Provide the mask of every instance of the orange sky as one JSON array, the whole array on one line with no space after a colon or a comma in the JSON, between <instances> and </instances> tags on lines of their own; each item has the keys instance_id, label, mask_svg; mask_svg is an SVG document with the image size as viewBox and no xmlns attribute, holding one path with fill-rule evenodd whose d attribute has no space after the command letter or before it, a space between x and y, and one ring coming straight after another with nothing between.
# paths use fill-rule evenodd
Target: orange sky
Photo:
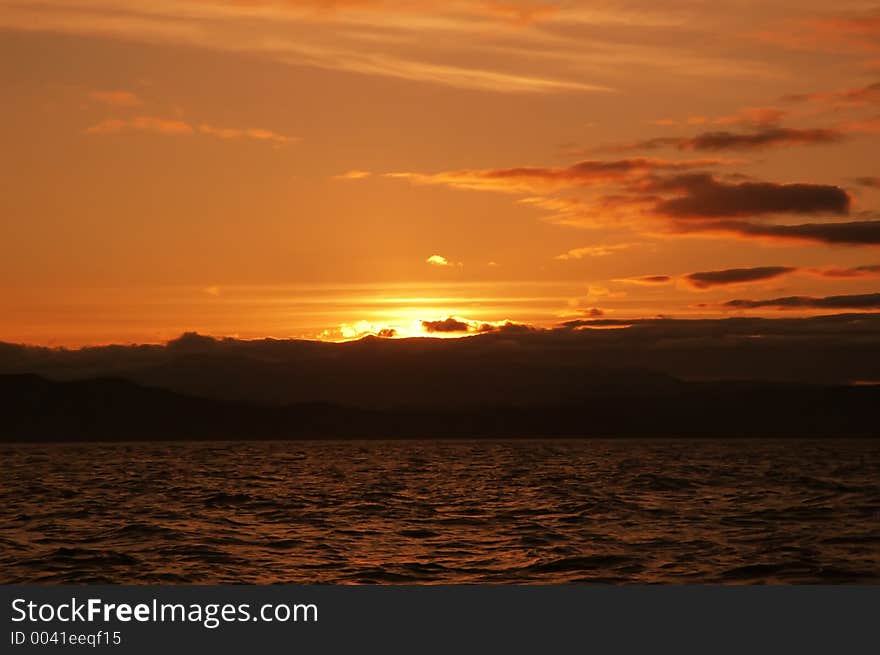
<instances>
[{"instance_id":1,"label":"orange sky","mask_svg":"<svg viewBox=\"0 0 880 655\"><path fill-rule=\"evenodd\" d=\"M0 126L4 155L0 159L0 341L62 345L164 341L185 331L252 337L351 338L392 327L398 336L426 333L422 322L457 316L477 331L482 323L521 322L545 327L578 317L781 315L875 309L880 276L880 3L849 0L604 1L478 0L0 0Z\"/></svg>"}]
</instances>

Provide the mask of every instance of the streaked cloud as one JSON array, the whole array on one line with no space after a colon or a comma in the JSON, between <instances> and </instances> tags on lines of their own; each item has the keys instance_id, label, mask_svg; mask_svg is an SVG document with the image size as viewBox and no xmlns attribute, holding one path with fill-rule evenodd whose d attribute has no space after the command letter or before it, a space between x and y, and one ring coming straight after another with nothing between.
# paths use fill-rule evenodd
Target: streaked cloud
<instances>
[{"instance_id":1,"label":"streaked cloud","mask_svg":"<svg viewBox=\"0 0 880 655\"><path fill-rule=\"evenodd\" d=\"M244 129L216 127L205 123L201 123L198 128L200 133L222 139L240 139L244 138L268 142L278 145L284 145L296 142L301 138L282 135L267 129L257 128L248 128Z\"/></svg>"},{"instance_id":2,"label":"streaked cloud","mask_svg":"<svg viewBox=\"0 0 880 655\"><path fill-rule=\"evenodd\" d=\"M554 259L564 261L573 260L577 260L594 257L605 257L624 250L628 250L635 247L644 245L640 243L618 243L614 244L599 244L571 249L566 252L556 256Z\"/></svg>"},{"instance_id":3,"label":"streaked cloud","mask_svg":"<svg viewBox=\"0 0 880 655\"><path fill-rule=\"evenodd\" d=\"M343 180L361 180L371 176L371 172L362 170L350 170L341 174L334 176L334 179Z\"/></svg>"},{"instance_id":4,"label":"streaked cloud","mask_svg":"<svg viewBox=\"0 0 880 655\"><path fill-rule=\"evenodd\" d=\"M203 123L196 128L191 124L181 120L151 116L139 116L129 119L106 119L93 126L86 129L86 133L96 135L116 134L127 131L136 131L149 132L165 135L188 135L199 134L225 140L248 139L267 142L279 146L296 142L300 138L285 136L266 129L254 128L239 129L235 128L222 128Z\"/></svg>"},{"instance_id":5,"label":"streaked cloud","mask_svg":"<svg viewBox=\"0 0 880 655\"><path fill-rule=\"evenodd\" d=\"M647 3L611 2L593 6L578 2L517 2L453 0L446 2L423 0L292 0L288 1L162 0L45 0L39 3L5 3L0 8L0 28L51 32L117 39L160 45L173 44L262 57L286 64L384 77L482 92L528 94L604 93L617 88L608 81L610 70L651 70L675 77L718 79L775 79L787 74L779 67L726 46L737 37L726 33L721 44L715 18L687 5L660 8ZM708 39L657 40L666 30L685 31L712 36L712 48L697 48L696 42L711 43Z\"/></svg>"},{"instance_id":6,"label":"streaked cloud","mask_svg":"<svg viewBox=\"0 0 880 655\"><path fill-rule=\"evenodd\" d=\"M684 226L680 224L675 227L683 232L713 232L733 235L745 238L754 238L785 241L796 241L833 245L866 246L880 246L880 221L865 221L793 224L762 224L743 221L718 221L716 222L705 222L700 225Z\"/></svg>"},{"instance_id":7,"label":"streaked cloud","mask_svg":"<svg viewBox=\"0 0 880 655\"><path fill-rule=\"evenodd\" d=\"M856 183L862 186L871 188L880 189L880 177L866 176L855 178Z\"/></svg>"},{"instance_id":8,"label":"streaked cloud","mask_svg":"<svg viewBox=\"0 0 880 655\"><path fill-rule=\"evenodd\" d=\"M192 135L195 131L192 126L183 121L175 119L168 119L151 116L140 116L130 119L106 119L91 127L85 131L89 134L114 134L129 130L149 132L166 135Z\"/></svg>"},{"instance_id":9,"label":"streaked cloud","mask_svg":"<svg viewBox=\"0 0 880 655\"><path fill-rule=\"evenodd\" d=\"M435 84L462 89L508 93L608 92L609 86L589 80L582 70L567 78L528 69L528 54L538 48L555 49L561 57L572 56L569 47L578 41L550 33L516 17L546 13L539 4L530 8L501 3L455 3L343 1L237 2L206 0L129 0L124 3L111 0L47 0L36 5L16 4L0 7L0 27L30 31L35 30L115 38L154 44L175 43L194 47L266 57L282 63ZM459 63L450 42L461 46L465 38L474 49L497 54L506 50L503 43L509 39L519 44L523 54L495 67ZM369 38L374 34L382 34L382 38Z\"/></svg>"},{"instance_id":10,"label":"streaked cloud","mask_svg":"<svg viewBox=\"0 0 880 655\"><path fill-rule=\"evenodd\" d=\"M679 126L731 125L762 126L774 125L790 114L788 110L774 106L764 106L762 107L746 107L734 113L713 118L699 115L692 115L684 119L674 119L668 118L653 120L653 124L664 127Z\"/></svg>"},{"instance_id":11,"label":"streaked cloud","mask_svg":"<svg viewBox=\"0 0 880 655\"><path fill-rule=\"evenodd\" d=\"M733 234L740 237L810 241L824 243L874 244L878 222L822 223L790 225L767 222L781 217L803 215L839 217L849 215L852 203L851 195L840 186L807 182L784 183L753 180L733 181L745 176L736 174L723 177L701 169L730 164L731 159L675 160L632 158L614 160L585 160L566 167L520 167L497 169L477 169L426 174L418 173L388 173L388 177L406 179L416 184L444 185L454 188L500 192L523 195L518 201L550 212L545 221L578 227L623 226L646 235L672 237L683 234ZM586 194L580 197L560 197L557 192L566 190ZM575 259L578 253L564 253L563 259Z\"/></svg>"},{"instance_id":12,"label":"streaked cloud","mask_svg":"<svg viewBox=\"0 0 880 655\"><path fill-rule=\"evenodd\" d=\"M805 129L777 127L767 127L761 129L745 132L715 131L706 132L689 137L659 137L623 144L608 146L602 149L613 151L640 150L654 150L664 148L673 148L683 151L756 150L782 146L831 144L838 143L846 138L846 133L837 129L823 128Z\"/></svg>"},{"instance_id":13,"label":"streaked cloud","mask_svg":"<svg viewBox=\"0 0 880 655\"><path fill-rule=\"evenodd\" d=\"M832 90L832 91L801 94L793 94L782 97L784 101L792 103L821 103L836 107L849 106L858 106L868 104L880 104L880 81L863 86Z\"/></svg>"},{"instance_id":14,"label":"streaked cloud","mask_svg":"<svg viewBox=\"0 0 880 655\"><path fill-rule=\"evenodd\" d=\"M675 279L671 276L667 275L648 275L637 277L625 278L614 280L618 282L648 286L669 284Z\"/></svg>"},{"instance_id":15,"label":"streaked cloud","mask_svg":"<svg viewBox=\"0 0 880 655\"><path fill-rule=\"evenodd\" d=\"M697 289L708 289L714 287L742 284L770 280L796 271L796 267L782 266L761 266L759 267L726 269L722 270L697 272L688 274L683 277L686 282Z\"/></svg>"},{"instance_id":16,"label":"streaked cloud","mask_svg":"<svg viewBox=\"0 0 880 655\"><path fill-rule=\"evenodd\" d=\"M686 160L680 161L644 158L631 158L614 160L584 160L565 167L550 167L530 166L490 169L474 169L427 174L412 172L387 172L386 177L406 179L416 184L443 185L455 188L520 193L571 187L579 187L643 176L651 171L686 171L726 163L726 160L710 159Z\"/></svg>"},{"instance_id":17,"label":"streaked cloud","mask_svg":"<svg viewBox=\"0 0 880 655\"><path fill-rule=\"evenodd\" d=\"M880 54L880 10L875 6L863 5L862 11L842 12L836 15L828 13L822 16L805 18L794 18L783 22L775 28L758 31L757 36L766 41L783 47L800 50L870 56Z\"/></svg>"},{"instance_id":18,"label":"streaked cloud","mask_svg":"<svg viewBox=\"0 0 880 655\"><path fill-rule=\"evenodd\" d=\"M827 278L847 279L868 278L876 278L880 277L880 264L874 265L865 265L847 268L833 267L821 269L809 269L810 273Z\"/></svg>"},{"instance_id":19,"label":"streaked cloud","mask_svg":"<svg viewBox=\"0 0 880 655\"><path fill-rule=\"evenodd\" d=\"M734 309L755 309L764 308L787 309L815 309L844 310L848 309L869 310L880 309L880 292L871 294L841 295L823 297L803 296L789 296L762 300L746 299L737 299L723 303L723 308Z\"/></svg>"},{"instance_id":20,"label":"streaked cloud","mask_svg":"<svg viewBox=\"0 0 880 655\"><path fill-rule=\"evenodd\" d=\"M618 279L616 282L644 285L655 285L666 284L679 279L691 288L701 290L727 286L741 285L774 280L780 277L793 274L804 274L816 277L835 279L860 279L880 277L880 265L866 265L846 268L836 267L815 268L776 265L774 266L761 266L702 271L682 275L678 278L670 275L657 275Z\"/></svg>"}]
</instances>

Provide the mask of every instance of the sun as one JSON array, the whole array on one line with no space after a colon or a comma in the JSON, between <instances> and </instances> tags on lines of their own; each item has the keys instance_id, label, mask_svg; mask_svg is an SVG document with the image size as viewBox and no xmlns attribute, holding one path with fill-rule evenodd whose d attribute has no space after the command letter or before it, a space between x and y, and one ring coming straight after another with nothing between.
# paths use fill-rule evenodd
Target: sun
<instances>
[{"instance_id":1,"label":"sun","mask_svg":"<svg viewBox=\"0 0 880 655\"><path fill-rule=\"evenodd\" d=\"M448 339L461 338L492 331L512 323L508 320L477 320L463 315L459 312L429 309L419 307L414 308L394 310L382 316L343 323L332 329L325 330L318 335L321 340L336 341L349 341L371 336L393 339L416 338L435 338Z\"/></svg>"}]
</instances>

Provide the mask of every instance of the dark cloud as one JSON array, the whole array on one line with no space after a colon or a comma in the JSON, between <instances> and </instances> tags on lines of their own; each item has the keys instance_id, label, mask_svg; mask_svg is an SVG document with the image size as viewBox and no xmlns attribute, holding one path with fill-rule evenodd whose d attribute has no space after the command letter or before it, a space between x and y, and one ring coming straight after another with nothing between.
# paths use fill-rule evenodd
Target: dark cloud
<instances>
[{"instance_id":1,"label":"dark cloud","mask_svg":"<svg viewBox=\"0 0 880 655\"><path fill-rule=\"evenodd\" d=\"M855 179L856 183L862 186L880 189L880 177L863 176Z\"/></svg>"},{"instance_id":2,"label":"dark cloud","mask_svg":"<svg viewBox=\"0 0 880 655\"><path fill-rule=\"evenodd\" d=\"M419 184L437 184L460 188L497 191L516 192L538 188L579 187L638 179L655 172L668 172L697 170L716 165L729 163L723 160L709 158L683 161L646 158L627 158L614 160L594 159L583 160L566 167L542 167L528 166L488 169L470 169L427 174L412 172L398 172L386 173L387 177L408 179Z\"/></svg>"},{"instance_id":3,"label":"dark cloud","mask_svg":"<svg viewBox=\"0 0 880 655\"><path fill-rule=\"evenodd\" d=\"M397 331L393 328L383 328L377 332L376 336L383 338L392 338L397 336Z\"/></svg>"},{"instance_id":4,"label":"dark cloud","mask_svg":"<svg viewBox=\"0 0 880 655\"><path fill-rule=\"evenodd\" d=\"M840 103L845 104L861 104L873 102L880 102L880 81L866 86L839 90L828 92L822 92L806 94L798 94L783 96L783 100L787 102L818 102L836 104Z\"/></svg>"},{"instance_id":5,"label":"dark cloud","mask_svg":"<svg viewBox=\"0 0 880 655\"><path fill-rule=\"evenodd\" d=\"M783 266L762 266L764 267L739 268L714 271L694 272L683 277L694 287L702 289L718 286L759 281L771 279L793 272L798 269L793 267Z\"/></svg>"},{"instance_id":6,"label":"dark cloud","mask_svg":"<svg viewBox=\"0 0 880 655\"><path fill-rule=\"evenodd\" d=\"M823 297L797 296L783 297L765 300L759 300L739 299L726 302L723 306L728 308L741 309L773 308L786 309L830 309L834 310L847 309L880 309L880 293L872 294L843 295Z\"/></svg>"},{"instance_id":7,"label":"dark cloud","mask_svg":"<svg viewBox=\"0 0 880 655\"><path fill-rule=\"evenodd\" d=\"M726 221L697 227L698 230L716 230L734 233L742 236L786 240L808 241L820 243L847 245L880 245L880 221L861 221L841 223L812 223L793 225L772 225L758 224L741 221Z\"/></svg>"},{"instance_id":8,"label":"dark cloud","mask_svg":"<svg viewBox=\"0 0 880 655\"><path fill-rule=\"evenodd\" d=\"M748 133L734 133L726 131L707 132L685 140L678 146L682 149L689 150L706 150L713 151L729 149L755 149L783 145L821 144L838 142L844 139L845 135L838 131L830 129L800 129L776 127Z\"/></svg>"},{"instance_id":9,"label":"dark cloud","mask_svg":"<svg viewBox=\"0 0 880 655\"><path fill-rule=\"evenodd\" d=\"M775 127L767 127L759 130L748 132L714 131L702 133L692 137L660 137L629 144L619 149L639 149L648 150L671 147L681 150L698 151L742 150L766 148L780 146L836 143L846 138L845 134L837 130L821 128L804 129Z\"/></svg>"},{"instance_id":10,"label":"dark cloud","mask_svg":"<svg viewBox=\"0 0 880 655\"><path fill-rule=\"evenodd\" d=\"M447 317L446 319L431 321L421 321L423 329L429 333L464 333L468 332L480 334L495 333L513 333L533 331L537 329L531 325L509 321L495 323L485 322L481 323L462 320L452 317Z\"/></svg>"},{"instance_id":11,"label":"dark cloud","mask_svg":"<svg viewBox=\"0 0 880 655\"><path fill-rule=\"evenodd\" d=\"M651 171L678 171L699 168L718 163L714 160L676 161L642 158L630 158L615 160L584 160L564 168L520 167L503 169L491 169L478 172L479 176L488 179L502 180L507 179L540 179L550 181L590 182L597 180L611 180L625 177L634 173L647 173Z\"/></svg>"},{"instance_id":12,"label":"dark cloud","mask_svg":"<svg viewBox=\"0 0 880 655\"><path fill-rule=\"evenodd\" d=\"M468 332L470 327L468 323L456 319L452 317L445 318L447 319L432 321L420 321L424 330L429 333L445 333Z\"/></svg>"},{"instance_id":13,"label":"dark cloud","mask_svg":"<svg viewBox=\"0 0 880 655\"><path fill-rule=\"evenodd\" d=\"M880 276L880 264L876 265L866 265L849 268L835 268L821 269L810 271L822 277L835 278L853 278L876 277Z\"/></svg>"},{"instance_id":14,"label":"dark cloud","mask_svg":"<svg viewBox=\"0 0 880 655\"><path fill-rule=\"evenodd\" d=\"M509 321L500 324L484 323L477 326L475 331L482 334L491 333L506 333L508 334L534 331L537 329L529 324L518 323Z\"/></svg>"},{"instance_id":15,"label":"dark cloud","mask_svg":"<svg viewBox=\"0 0 880 655\"><path fill-rule=\"evenodd\" d=\"M171 351L175 352L195 354L200 353L210 352L216 349L221 342L211 337L199 334L195 332L185 332L180 337L171 340L167 342L167 348Z\"/></svg>"},{"instance_id":16,"label":"dark cloud","mask_svg":"<svg viewBox=\"0 0 880 655\"><path fill-rule=\"evenodd\" d=\"M661 215L677 218L705 218L751 216L774 214L826 213L844 215L849 212L850 198L846 191L837 186L802 183L783 184L764 182L752 182L730 183L720 181L709 174L697 173L654 179L644 187L649 191L668 192L678 192L682 195L658 202L654 210Z\"/></svg>"}]
</instances>

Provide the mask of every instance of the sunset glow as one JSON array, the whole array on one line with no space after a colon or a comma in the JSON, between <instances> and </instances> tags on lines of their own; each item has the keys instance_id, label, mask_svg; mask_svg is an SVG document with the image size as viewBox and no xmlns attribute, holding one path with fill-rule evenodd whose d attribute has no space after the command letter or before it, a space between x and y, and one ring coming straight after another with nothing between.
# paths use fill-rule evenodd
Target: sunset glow
<instances>
[{"instance_id":1,"label":"sunset glow","mask_svg":"<svg viewBox=\"0 0 880 655\"><path fill-rule=\"evenodd\" d=\"M858 0L765 3L747 0L719 3L620 1L361 0L356 2L179 0L0 0L2 176L5 182L0 205L0 341L72 347L112 343L157 343L190 332L243 338L286 337L339 341L363 338L461 337L502 330L550 328L575 319L770 317L880 311L880 6Z\"/></svg>"}]
</instances>

